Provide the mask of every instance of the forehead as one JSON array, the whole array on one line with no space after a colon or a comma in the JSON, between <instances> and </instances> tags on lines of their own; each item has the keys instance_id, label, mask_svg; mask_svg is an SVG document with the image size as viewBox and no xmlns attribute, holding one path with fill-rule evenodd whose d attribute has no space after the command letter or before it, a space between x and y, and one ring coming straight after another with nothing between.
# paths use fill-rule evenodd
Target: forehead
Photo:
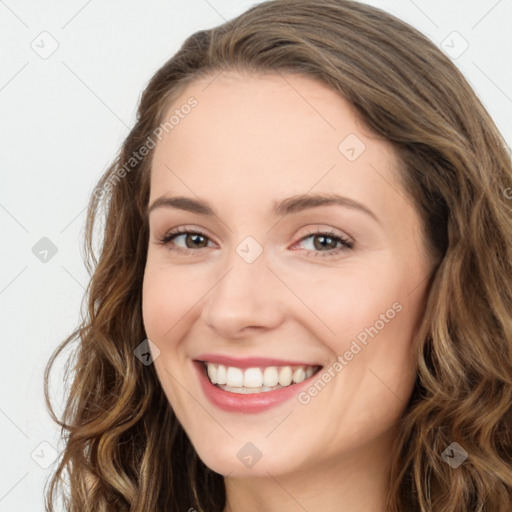
<instances>
[{"instance_id":1,"label":"forehead","mask_svg":"<svg viewBox=\"0 0 512 512\"><path fill-rule=\"evenodd\" d=\"M234 201L247 205L295 194L313 192L336 192L373 203L378 210L385 203L397 199L396 173L398 161L389 143L378 139L364 128L352 106L339 94L321 83L306 76L294 74L242 75L234 73L221 73L190 84L168 109L164 119L179 113L179 121L158 143L154 151L152 166L151 198L170 192L212 198L220 203ZM193 97L198 103L193 109L180 109Z\"/></svg>"},{"instance_id":2,"label":"forehead","mask_svg":"<svg viewBox=\"0 0 512 512\"><path fill-rule=\"evenodd\" d=\"M363 128L350 104L343 99L341 95L319 82L303 75L290 74L242 75L232 72L202 79L189 85L168 109L165 119L169 117L193 96L197 101L197 106L174 127L166 138L167 142L179 151L179 146L193 144L194 140L201 142L201 154L208 150L208 156L216 156L241 147L245 150L262 150L275 156L280 155L287 161L301 158L313 146L323 150L326 157L339 157L338 145L345 136L362 132ZM265 153L261 153L261 159L265 159Z\"/></svg>"}]
</instances>

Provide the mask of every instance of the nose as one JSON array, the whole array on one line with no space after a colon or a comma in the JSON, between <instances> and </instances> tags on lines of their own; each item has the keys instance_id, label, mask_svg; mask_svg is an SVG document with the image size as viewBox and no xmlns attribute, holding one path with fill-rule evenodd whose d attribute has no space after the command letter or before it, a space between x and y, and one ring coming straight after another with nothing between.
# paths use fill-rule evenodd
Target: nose
<instances>
[{"instance_id":1,"label":"nose","mask_svg":"<svg viewBox=\"0 0 512 512\"><path fill-rule=\"evenodd\" d=\"M220 336L225 339L232 339L254 335L255 330L263 332L276 328L283 322L285 307L284 287L267 265L267 261L264 253L251 263L247 263L235 253L229 260L222 275L205 298L201 315L203 321Z\"/></svg>"}]
</instances>

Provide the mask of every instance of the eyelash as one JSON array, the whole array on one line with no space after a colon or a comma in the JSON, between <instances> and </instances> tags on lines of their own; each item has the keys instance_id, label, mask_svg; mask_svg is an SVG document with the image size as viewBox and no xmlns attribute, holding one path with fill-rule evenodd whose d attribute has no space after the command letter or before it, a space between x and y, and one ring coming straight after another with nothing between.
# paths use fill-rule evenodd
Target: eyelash
<instances>
[{"instance_id":1,"label":"eyelash","mask_svg":"<svg viewBox=\"0 0 512 512\"><path fill-rule=\"evenodd\" d=\"M307 253L315 253L315 256L330 257L337 255L342 251L348 250L353 248L353 242L347 238L338 235L331 231L312 231L307 234L298 241L301 242L313 236L322 236L333 239L337 242L341 243L342 247L339 247L325 251L306 250ZM160 245L168 245L175 238L184 234L199 235L209 240L208 236L199 230L188 230L185 228L178 228L162 236L159 240ZM169 250L175 250L187 255L198 251L198 249L176 247Z\"/></svg>"}]
</instances>

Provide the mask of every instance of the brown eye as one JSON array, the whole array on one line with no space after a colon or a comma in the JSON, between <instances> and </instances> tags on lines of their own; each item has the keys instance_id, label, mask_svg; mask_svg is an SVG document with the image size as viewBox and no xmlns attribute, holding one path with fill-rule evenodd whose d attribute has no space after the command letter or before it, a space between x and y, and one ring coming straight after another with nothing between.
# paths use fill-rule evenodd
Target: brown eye
<instances>
[{"instance_id":1,"label":"brown eye","mask_svg":"<svg viewBox=\"0 0 512 512\"><path fill-rule=\"evenodd\" d=\"M313 246L314 244L315 249L322 250L326 248L329 249L335 249L337 246L339 240L335 237L327 236L323 235L314 235L313 237L314 241Z\"/></svg>"},{"instance_id":2,"label":"brown eye","mask_svg":"<svg viewBox=\"0 0 512 512\"><path fill-rule=\"evenodd\" d=\"M207 241L207 237L204 236L198 233L191 233L187 234L181 235L185 237L186 243L187 248L204 247L206 247L208 243ZM190 246L189 244L188 242L190 242Z\"/></svg>"},{"instance_id":3,"label":"brown eye","mask_svg":"<svg viewBox=\"0 0 512 512\"><path fill-rule=\"evenodd\" d=\"M170 245L172 249L180 250L184 251L205 248L210 240L207 236L199 232L183 230L177 230L167 234L159 240L162 245Z\"/></svg>"},{"instance_id":4,"label":"brown eye","mask_svg":"<svg viewBox=\"0 0 512 512\"><path fill-rule=\"evenodd\" d=\"M354 245L352 241L344 237L331 232L312 232L301 239L299 243L305 248L307 252L317 256L326 256L337 255L341 251L352 249Z\"/></svg>"}]
</instances>

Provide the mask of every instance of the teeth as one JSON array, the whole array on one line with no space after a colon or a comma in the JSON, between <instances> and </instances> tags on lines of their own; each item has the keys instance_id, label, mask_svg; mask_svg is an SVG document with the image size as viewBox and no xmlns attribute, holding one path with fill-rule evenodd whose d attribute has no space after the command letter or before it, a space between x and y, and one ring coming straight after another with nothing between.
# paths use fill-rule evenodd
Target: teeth
<instances>
[{"instance_id":1,"label":"teeth","mask_svg":"<svg viewBox=\"0 0 512 512\"><path fill-rule=\"evenodd\" d=\"M292 369L290 367L286 366L281 368L279 374L279 384L282 386L287 386L291 384L293 375L292 373Z\"/></svg>"},{"instance_id":2,"label":"teeth","mask_svg":"<svg viewBox=\"0 0 512 512\"><path fill-rule=\"evenodd\" d=\"M227 374L226 367L222 365L219 365L216 372L216 376L217 384L223 385L227 383Z\"/></svg>"},{"instance_id":3,"label":"teeth","mask_svg":"<svg viewBox=\"0 0 512 512\"><path fill-rule=\"evenodd\" d=\"M264 382L266 386L272 387L277 385L279 380L278 372L277 371L276 367L266 367L263 373L263 382Z\"/></svg>"},{"instance_id":4,"label":"teeth","mask_svg":"<svg viewBox=\"0 0 512 512\"><path fill-rule=\"evenodd\" d=\"M219 385L217 386L225 391L240 394L250 394L271 391L281 388L282 386L278 385L274 387L267 387L263 386L258 388L232 387L225 385Z\"/></svg>"},{"instance_id":5,"label":"teeth","mask_svg":"<svg viewBox=\"0 0 512 512\"><path fill-rule=\"evenodd\" d=\"M242 387L244 382L244 375L243 371L239 368L233 367L227 367L227 375L226 379L228 385L235 387Z\"/></svg>"},{"instance_id":6,"label":"teeth","mask_svg":"<svg viewBox=\"0 0 512 512\"><path fill-rule=\"evenodd\" d=\"M297 368L293 373L293 382L295 383L299 383L306 379L306 372L304 368Z\"/></svg>"},{"instance_id":7,"label":"teeth","mask_svg":"<svg viewBox=\"0 0 512 512\"><path fill-rule=\"evenodd\" d=\"M216 384L218 383L217 378L217 373L216 369L213 364L208 364L207 367L207 373L210 380L212 384Z\"/></svg>"},{"instance_id":8,"label":"teeth","mask_svg":"<svg viewBox=\"0 0 512 512\"><path fill-rule=\"evenodd\" d=\"M204 362L210 381L225 390L237 393L252 393L268 391L291 385L293 383L299 383L312 376L320 367L314 366L299 366L295 367L287 366L278 367L274 366L263 368L254 367L243 370L236 367L229 367L219 364Z\"/></svg>"},{"instance_id":9,"label":"teeth","mask_svg":"<svg viewBox=\"0 0 512 512\"><path fill-rule=\"evenodd\" d=\"M263 375L259 368L249 368L244 371L243 377L243 387L250 388L258 388L262 386L263 382ZM233 384L230 385L233 386Z\"/></svg>"}]
</instances>

